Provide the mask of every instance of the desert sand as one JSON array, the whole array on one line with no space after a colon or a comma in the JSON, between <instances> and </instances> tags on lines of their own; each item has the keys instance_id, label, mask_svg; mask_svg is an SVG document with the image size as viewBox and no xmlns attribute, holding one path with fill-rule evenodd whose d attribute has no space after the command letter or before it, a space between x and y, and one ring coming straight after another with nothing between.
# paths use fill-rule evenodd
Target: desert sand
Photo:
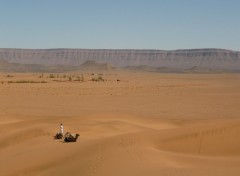
<instances>
[{"instance_id":1,"label":"desert sand","mask_svg":"<svg viewBox=\"0 0 240 176\"><path fill-rule=\"evenodd\" d=\"M111 71L102 74L105 81L91 81L92 73L84 73L84 82L68 81L64 78L47 78L49 74L45 73L42 77L35 73L22 73L0 74L0 176L31 176L52 176L56 175L87 176L163 176L240 176L240 74L167 74L140 72ZM80 137L76 143L65 143L61 140L54 140L53 136L58 132L60 123L63 123L65 132L79 133ZM70 73L80 77L83 73ZM25 84L22 80L34 82Z\"/></svg>"}]
</instances>

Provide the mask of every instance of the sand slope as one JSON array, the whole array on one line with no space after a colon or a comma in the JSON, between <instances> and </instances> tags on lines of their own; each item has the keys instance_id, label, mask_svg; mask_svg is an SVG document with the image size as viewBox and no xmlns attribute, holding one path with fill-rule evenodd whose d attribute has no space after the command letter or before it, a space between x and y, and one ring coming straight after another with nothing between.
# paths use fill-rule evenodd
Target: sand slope
<instances>
[{"instance_id":1,"label":"sand slope","mask_svg":"<svg viewBox=\"0 0 240 176\"><path fill-rule=\"evenodd\" d=\"M55 82L47 78L43 78L49 83L43 84L7 84L5 81L27 79L38 80L38 76L31 74L17 74L12 77L8 77L4 74L0 75L0 82L4 81L4 84L0 84L0 167L1 175L7 176L18 175L65 175L104 176L108 175L121 176L125 175L150 176L168 175L186 176L191 175L198 176L207 175L215 176L240 174L240 120L239 116L240 112L239 75L226 75L222 74L216 75L205 75L163 74L124 72L107 72L102 76L108 81L102 82L86 82L82 83L68 82ZM60 122L64 124L64 130L80 134L79 140L75 143L64 143L60 140L54 140L53 136L58 130ZM92 77L86 74L86 80Z\"/></svg>"}]
</instances>

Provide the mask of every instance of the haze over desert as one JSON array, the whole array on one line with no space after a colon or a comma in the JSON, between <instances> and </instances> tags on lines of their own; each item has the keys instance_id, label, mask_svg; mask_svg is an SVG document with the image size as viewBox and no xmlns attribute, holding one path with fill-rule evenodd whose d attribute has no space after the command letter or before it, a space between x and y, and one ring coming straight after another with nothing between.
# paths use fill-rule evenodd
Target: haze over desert
<instances>
[{"instance_id":1,"label":"haze over desert","mask_svg":"<svg viewBox=\"0 0 240 176\"><path fill-rule=\"evenodd\" d=\"M104 72L100 74L105 81L92 81L92 77L98 77L100 73L84 72L59 73L57 78L50 78L47 72L41 78L39 73L1 73L0 78L0 129L1 133L0 140L0 165L1 175L82 175L86 176L127 175L152 175L176 175L180 176L191 175L240 175L240 140L238 136L240 131L239 106L240 75L236 74L166 74L115 70ZM59 130L59 123L63 123L65 131L81 134L76 143L68 143L52 138ZM83 76L85 81L80 82L63 78L64 74L77 78ZM28 84L22 80L32 81Z\"/></svg>"}]
</instances>

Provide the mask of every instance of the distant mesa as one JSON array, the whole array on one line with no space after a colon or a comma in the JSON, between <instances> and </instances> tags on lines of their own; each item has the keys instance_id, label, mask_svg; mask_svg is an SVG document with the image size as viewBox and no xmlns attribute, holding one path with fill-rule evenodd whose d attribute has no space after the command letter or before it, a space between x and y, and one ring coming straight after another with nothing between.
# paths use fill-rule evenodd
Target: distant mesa
<instances>
[{"instance_id":1,"label":"distant mesa","mask_svg":"<svg viewBox=\"0 0 240 176\"><path fill-rule=\"evenodd\" d=\"M10 65L9 64L9 62L3 59L0 59L0 66Z\"/></svg>"},{"instance_id":2,"label":"distant mesa","mask_svg":"<svg viewBox=\"0 0 240 176\"><path fill-rule=\"evenodd\" d=\"M0 59L0 72L36 72L44 70L44 66L35 64L23 64L15 63L11 63L4 59Z\"/></svg>"},{"instance_id":3,"label":"distant mesa","mask_svg":"<svg viewBox=\"0 0 240 176\"><path fill-rule=\"evenodd\" d=\"M156 72L167 73L180 73L184 72L184 69L175 68L165 67L155 67L144 65L140 65L142 66L132 66L126 67L126 69L138 71Z\"/></svg>"},{"instance_id":4,"label":"distant mesa","mask_svg":"<svg viewBox=\"0 0 240 176\"><path fill-rule=\"evenodd\" d=\"M109 64L105 63L97 63L96 61L90 60L91 61L86 61L78 68L81 70L89 70L104 71L117 69Z\"/></svg>"},{"instance_id":5,"label":"distant mesa","mask_svg":"<svg viewBox=\"0 0 240 176\"><path fill-rule=\"evenodd\" d=\"M106 63L98 63L95 61L87 61L82 64L83 65L78 66L58 65L52 65L46 66L48 65L32 64L28 64L10 63L4 59L0 59L0 72L56 72L75 71L106 71L115 70L116 68Z\"/></svg>"},{"instance_id":6,"label":"distant mesa","mask_svg":"<svg viewBox=\"0 0 240 176\"><path fill-rule=\"evenodd\" d=\"M240 52L221 49L201 49L179 50L168 51L162 50L128 50L94 49L0 49L0 58L5 59L0 62L0 65L16 64L12 67L18 67L19 70L28 68L29 71L46 71L50 70L57 71L60 69L64 71L80 69L81 70L88 70L92 69L101 70L111 70L117 68L121 68L145 71L164 72L208 72L221 71L240 72ZM0 69L1 72L4 69Z\"/></svg>"}]
</instances>

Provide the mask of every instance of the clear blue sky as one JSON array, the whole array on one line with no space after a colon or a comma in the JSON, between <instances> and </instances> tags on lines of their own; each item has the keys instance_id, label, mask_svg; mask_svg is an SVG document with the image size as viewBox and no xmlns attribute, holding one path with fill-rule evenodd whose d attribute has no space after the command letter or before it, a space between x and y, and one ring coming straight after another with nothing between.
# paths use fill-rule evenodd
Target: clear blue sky
<instances>
[{"instance_id":1,"label":"clear blue sky","mask_svg":"<svg viewBox=\"0 0 240 176\"><path fill-rule=\"evenodd\" d=\"M222 48L240 51L240 0L87 0L4 0L0 0L0 48L86 48L147 49L162 49L169 50L189 48Z\"/></svg>"}]
</instances>

